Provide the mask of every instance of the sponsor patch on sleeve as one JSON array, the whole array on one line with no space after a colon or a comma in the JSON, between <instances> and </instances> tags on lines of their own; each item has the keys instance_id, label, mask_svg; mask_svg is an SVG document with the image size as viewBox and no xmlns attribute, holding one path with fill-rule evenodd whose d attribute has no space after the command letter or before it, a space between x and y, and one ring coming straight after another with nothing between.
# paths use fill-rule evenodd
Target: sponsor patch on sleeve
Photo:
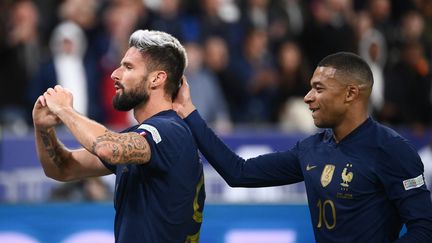
<instances>
[{"instance_id":1,"label":"sponsor patch on sleeve","mask_svg":"<svg viewBox=\"0 0 432 243\"><path fill-rule=\"evenodd\" d=\"M409 179L403 181L403 183L405 190L408 190L420 187L420 186L424 185L424 181L423 176L422 174L417 177Z\"/></svg>"},{"instance_id":2,"label":"sponsor patch on sleeve","mask_svg":"<svg viewBox=\"0 0 432 243\"><path fill-rule=\"evenodd\" d=\"M151 133L153 139L156 144L157 144L162 141L162 139L157 129L153 126L147 124L143 124L139 126L138 129L143 129ZM140 133L141 135L143 134L141 133ZM144 133L145 135L145 132Z\"/></svg>"}]
</instances>

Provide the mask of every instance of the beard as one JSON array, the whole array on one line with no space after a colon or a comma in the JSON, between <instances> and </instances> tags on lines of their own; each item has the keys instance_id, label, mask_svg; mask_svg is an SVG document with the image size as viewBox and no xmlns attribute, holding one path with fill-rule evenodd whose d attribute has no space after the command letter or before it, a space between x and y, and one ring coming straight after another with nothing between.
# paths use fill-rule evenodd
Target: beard
<instances>
[{"instance_id":1,"label":"beard","mask_svg":"<svg viewBox=\"0 0 432 243\"><path fill-rule=\"evenodd\" d=\"M149 98L149 96L145 89L145 83L147 82L141 82L142 85L140 85L137 87L128 92L126 92L124 87L122 84L118 83L116 84L121 87L122 92L120 93L115 94L112 101L113 105L113 106L116 110L123 111L128 111L132 109L141 104L143 104L147 102Z\"/></svg>"}]
</instances>

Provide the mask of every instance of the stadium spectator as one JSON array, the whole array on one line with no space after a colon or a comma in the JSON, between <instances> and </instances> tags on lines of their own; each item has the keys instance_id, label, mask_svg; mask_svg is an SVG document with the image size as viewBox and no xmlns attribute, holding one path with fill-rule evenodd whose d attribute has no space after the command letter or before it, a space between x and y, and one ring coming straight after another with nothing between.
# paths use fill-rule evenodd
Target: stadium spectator
<instances>
[{"instance_id":1,"label":"stadium spectator","mask_svg":"<svg viewBox=\"0 0 432 243\"><path fill-rule=\"evenodd\" d=\"M341 2L349 2L347 1L312 1L309 7L311 16L306 23L300 39L301 46L312 67L316 66L322 57L338 51L355 51L355 39L353 26L351 26L351 22L348 18L349 14L345 14L345 12L350 11L350 5L340 7L334 3Z\"/></svg>"},{"instance_id":2,"label":"stadium spectator","mask_svg":"<svg viewBox=\"0 0 432 243\"><path fill-rule=\"evenodd\" d=\"M276 125L277 119L239 119L237 106L245 107L249 100L262 100L262 94L238 89L242 75L237 75L238 64L249 39L247 35L252 27L261 29L261 33L267 41L266 50L269 54L269 68L277 69L278 48L287 38L295 41L308 61L311 71L322 57L336 51L355 51L366 59L366 49L385 54L381 56L379 62L368 61L376 74L376 88L372 97L375 110L379 110L382 105L382 94L387 92L387 86L379 90L380 69L386 72L397 64L407 65L400 53L405 42L419 42L423 46L425 60L430 63L432 59L432 37L430 1L420 0L383 0L353 1L317 0L309 1L287 0L270 1L266 0L252 0L236 1L232 0L174 1L111 0L107 1L87 0L66 0L62 1L48 0L23 0L15 1L8 0L0 2L0 52L3 58L0 70L10 81L5 84L6 93L0 97L0 124L17 127L12 130L23 134L27 132L21 121L26 120L31 125L30 112L31 106L25 94L34 75L42 63L46 63L49 52L49 42L53 29L64 21L71 21L79 25L84 31L87 42L87 50L84 56L87 79L89 104L88 115L92 118L109 126L123 126L131 122L130 116L110 111L109 97L113 94L109 87L109 75L114 67L107 65L108 59L118 62L115 52L117 48L121 51L124 41L114 40L113 35L127 37L135 29L154 29L168 32L185 42L196 42L205 47L207 40L217 37L223 40L228 51L228 68L223 72L230 82L219 77L235 125ZM358 25L368 21L369 37L361 36L366 30L359 31ZM13 43L11 36L25 37L26 41L18 45ZM381 33L385 46L377 45L376 33ZM128 34L114 34L113 28L119 29ZM381 121L380 112L374 112L373 116ZM373 45L367 45L371 39L375 40ZM367 48L360 48L360 43L364 43ZM384 75L383 83L389 82ZM280 79L276 74L274 80ZM99 89L103 86L109 88Z\"/></svg>"},{"instance_id":3,"label":"stadium spectator","mask_svg":"<svg viewBox=\"0 0 432 243\"><path fill-rule=\"evenodd\" d=\"M154 29L168 33L172 35L178 39L182 42L187 41L184 31L184 28L187 28L187 26L184 26L182 18L181 5L180 0L160 0L159 7L157 13L151 21L150 25L150 29Z\"/></svg>"},{"instance_id":4,"label":"stadium spectator","mask_svg":"<svg viewBox=\"0 0 432 243\"><path fill-rule=\"evenodd\" d=\"M245 29L239 24L239 11L236 5L229 4L230 1L208 0L199 1L200 11L186 22L189 27L193 27L189 30L188 39L190 41L203 41L209 37L216 36L223 38L227 44L230 52L238 52L238 48L242 43L243 38L245 34ZM197 32L195 35L195 39L192 39L192 31Z\"/></svg>"},{"instance_id":5,"label":"stadium spectator","mask_svg":"<svg viewBox=\"0 0 432 243\"><path fill-rule=\"evenodd\" d=\"M89 104L87 113L90 118L102 123L105 119L105 115L102 108L102 101L100 91L101 84L103 76L103 71L101 65L101 59L107 50L109 42L103 31L98 13L101 8L101 1L93 0L65 0L59 7L59 13L58 14L61 21L71 21L78 25L84 32L87 43L87 48L84 57L87 79L87 91L89 100Z\"/></svg>"},{"instance_id":6,"label":"stadium spectator","mask_svg":"<svg viewBox=\"0 0 432 243\"><path fill-rule=\"evenodd\" d=\"M0 23L5 27L5 35L1 35L0 48L0 72L3 77L3 85L0 95L0 124L8 131L18 134L26 133L27 123L30 118L28 115L30 104L28 101L26 93L28 89L30 80L32 76L37 69L43 53L43 48L39 34L39 13L34 3L29 0L22 0L13 2L9 7L10 12L6 12L4 22Z\"/></svg>"},{"instance_id":7,"label":"stadium spectator","mask_svg":"<svg viewBox=\"0 0 432 243\"><path fill-rule=\"evenodd\" d=\"M80 26L71 21L67 21L59 24L53 32L50 45L52 56L46 63L42 64L39 70L31 81L30 85L29 94L32 100L36 100L39 95L49 88L58 84L76 94L74 98L74 108L80 113L87 116L88 112L89 100L88 85L90 77L86 74L92 72L84 59L87 48L87 40L83 31Z\"/></svg>"},{"instance_id":8,"label":"stadium spectator","mask_svg":"<svg viewBox=\"0 0 432 243\"><path fill-rule=\"evenodd\" d=\"M287 40L281 44L278 50L278 72L277 76L278 80L278 89L277 89L273 114L274 118L279 121L284 119L280 119L281 113L287 102L292 99L302 99L304 95L307 91L309 86L308 81L310 74L309 66L300 48L296 42ZM303 107L307 110L307 105Z\"/></svg>"},{"instance_id":9,"label":"stadium spectator","mask_svg":"<svg viewBox=\"0 0 432 243\"><path fill-rule=\"evenodd\" d=\"M404 45L402 50L402 59L386 73L385 104L381 115L383 120L395 126L404 124L413 128L423 129L431 124L432 118L432 106L431 101L432 77L429 62L424 55L424 49L420 42L409 42Z\"/></svg>"},{"instance_id":10,"label":"stadium spectator","mask_svg":"<svg viewBox=\"0 0 432 243\"><path fill-rule=\"evenodd\" d=\"M304 27L305 17L304 2L299 0L283 0L279 1L271 1L270 5L271 5L270 9L272 17L269 30L269 34L271 41L277 43L281 40L288 38L298 39L302 32Z\"/></svg>"},{"instance_id":11,"label":"stadium spectator","mask_svg":"<svg viewBox=\"0 0 432 243\"><path fill-rule=\"evenodd\" d=\"M387 52L387 44L385 38L381 32L372 26L372 21L369 14L366 12L357 13L356 23L356 27L358 46L358 53L369 65L372 71L374 79L374 87L372 91L371 98L370 112L375 116L379 114L384 104L384 88L385 84L384 73L384 69L386 64Z\"/></svg>"},{"instance_id":12,"label":"stadium spectator","mask_svg":"<svg viewBox=\"0 0 432 243\"><path fill-rule=\"evenodd\" d=\"M233 62L233 69L236 75L233 82L239 82L242 88L243 93L239 111L233 118L234 121L241 122L252 121L255 123L262 123L269 122L270 118L271 110L266 108L273 106L273 99L277 89L276 74L276 70L274 66L274 59L268 45L268 37L265 30L256 28L251 30L247 33L244 46L242 48L242 52L238 57L234 57Z\"/></svg>"},{"instance_id":13,"label":"stadium spectator","mask_svg":"<svg viewBox=\"0 0 432 243\"><path fill-rule=\"evenodd\" d=\"M203 49L199 44L190 42L185 44L185 48L188 58L188 65L185 72L191 85L191 95L196 102L196 105L202 115L203 119L207 121L216 130L220 132L229 132L231 129L231 122L225 98L214 74L208 70L203 65Z\"/></svg>"}]
</instances>

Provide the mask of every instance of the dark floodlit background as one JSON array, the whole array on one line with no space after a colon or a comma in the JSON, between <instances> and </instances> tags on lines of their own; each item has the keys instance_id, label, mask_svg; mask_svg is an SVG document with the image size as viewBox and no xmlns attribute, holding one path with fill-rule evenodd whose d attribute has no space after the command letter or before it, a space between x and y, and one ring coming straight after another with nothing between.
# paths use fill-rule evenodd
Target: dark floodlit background
<instances>
[{"instance_id":1,"label":"dark floodlit background","mask_svg":"<svg viewBox=\"0 0 432 243\"><path fill-rule=\"evenodd\" d=\"M1 0L0 5L0 70L1 78L0 103L0 242L30 243L39 242L113 242L113 176L94 178L72 183L60 183L45 177L35 153L31 116L31 111L36 98L49 87L60 84L74 92L74 109L117 131L136 123L131 114L115 111L110 104L114 90L110 74L117 67L126 49L129 36L135 29L149 29L165 31L178 38L187 50L189 62L186 72L191 88L192 97L200 113L231 148L245 158L273 151L290 149L296 141L316 132L303 97L309 89L309 80L317 63L326 55L339 51L350 51L362 56L371 66L375 81L371 102L370 115L375 119L390 126L408 138L419 151L425 166L425 177L428 184L432 178L431 122L432 118L432 2L427 0L273 0L62 0ZM201 235L201 243L281 243L314 241L303 184L259 189L230 189L210 166L204 161L206 181L207 201ZM79 146L66 129L59 127L59 136L66 145L73 147Z\"/></svg>"}]
</instances>

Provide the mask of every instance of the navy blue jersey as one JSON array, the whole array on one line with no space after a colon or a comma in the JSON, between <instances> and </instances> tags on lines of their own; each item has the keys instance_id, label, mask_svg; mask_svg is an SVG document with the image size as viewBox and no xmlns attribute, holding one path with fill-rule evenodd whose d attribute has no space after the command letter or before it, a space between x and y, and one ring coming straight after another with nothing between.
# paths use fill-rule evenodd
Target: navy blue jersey
<instances>
[{"instance_id":1,"label":"navy blue jersey","mask_svg":"<svg viewBox=\"0 0 432 243\"><path fill-rule=\"evenodd\" d=\"M415 149L403 138L392 130L381 125L369 118L360 126L337 144L334 139L332 131L329 129L300 141L290 150L263 155L245 161L227 148L206 125L196 111L185 119L192 131L202 153L231 186L258 187L283 185L305 181L314 233L317 242L393 242L398 239L402 225L406 224L408 232L399 242L432 242L432 205L429 192L424 183L423 176L423 165Z\"/></svg>"},{"instance_id":2,"label":"navy blue jersey","mask_svg":"<svg viewBox=\"0 0 432 243\"><path fill-rule=\"evenodd\" d=\"M104 162L105 166L116 174L116 179L114 205L116 210L115 225L115 241L121 243L147 242L151 243L162 242L198 242L205 196L202 164L199 159L198 150L190 130L184 122L173 110L161 112L146 120L141 124L130 128L122 132L137 132L145 137L151 148L151 158L149 163L141 165L132 164L115 166Z\"/></svg>"}]
</instances>

